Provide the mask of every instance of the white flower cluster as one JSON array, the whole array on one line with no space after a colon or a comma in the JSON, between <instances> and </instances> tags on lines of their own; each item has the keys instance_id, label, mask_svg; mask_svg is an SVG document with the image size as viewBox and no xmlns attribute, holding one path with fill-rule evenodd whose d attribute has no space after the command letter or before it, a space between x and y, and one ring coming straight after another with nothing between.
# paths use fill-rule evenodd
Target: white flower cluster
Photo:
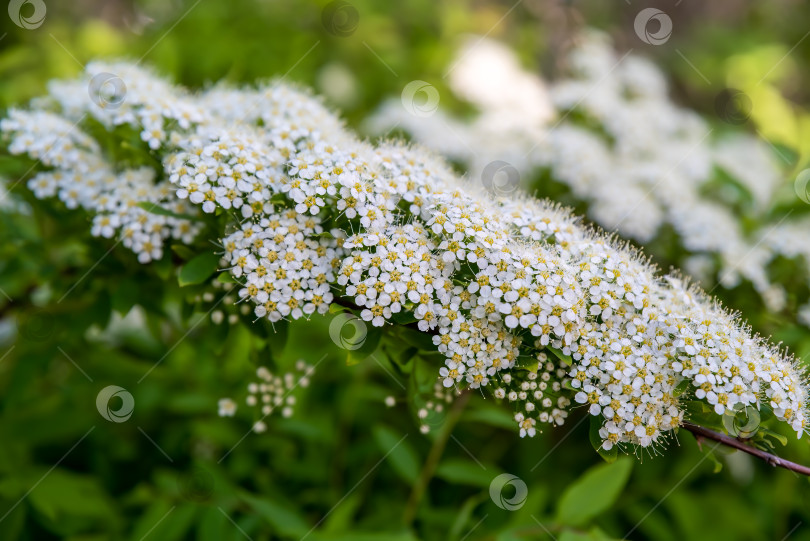
<instances>
[{"instance_id":1,"label":"white flower cluster","mask_svg":"<svg viewBox=\"0 0 810 541\"><path fill-rule=\"evenodd\" d=\"M260 417L253 425L253 430L258 433L264 432L267 428L264 419L279 409L283 417L288 418L293 415L296 402L296 397L293 393L296 389L309 387L310 378L316 369L303 360L298 360L294 372L288 372L281 375L275 375L263 366L258 368L256 374L260 381L248 383L248 395L245 403L250 407L255 408ZM220 413L232 413L230 408L223 408L223 401L220 401ZM235 413L235 402L232 409ZM224 405L229 406L232 401Z\"/></svg>"},{"instance_id":2,"label":"white flower cluster","mask_svg":"<svg viewBox=\"0 0 810 541\"><path fill-rule=\"evenodd\" d=\"M166 136L155 150L179 199L200 206L203 212L231 216L231 229L219 238L231 275L239 281L239 296L261 318L271 320L306 318L337 303L354 310L371 326L410 325L429 335L446 362L436 370L439 381L449 392L464 388L491 389L495 396L513 404L521 436L536 434L538 424L562 424L573 408L585 403L590 414L601 417L604 448L620 443L650 446L684 421L684 396L707 401L718 415L745 405L767 406L801 435L807 428L807 390L803 375L789 357L752 334L715 304L675 276L660 278L646 261L606 236L588 230L565 211L518 193L497 198L478 184L465 181L426 151L399 144L367 145L343 129L338 119L307 94L276 83L255 90L213 89L193 97L166 86L167 96L146 96L140 107L152 110L165 103L190 102L180 110L206 110L188 129L177 123L165 123ZM284 406L287 383L262 372L249 400L263 412ZM87 152L99 152L89 140Z\"/></svg>"},{"instance_id":3,"label":"white flower cluster","mask_svg":"<svg viewBox=\"0 0 810 541\"><path fill-rule=\"evenodd\" d=\"M807 219L773 220L768 216L780 189L788 190L774 152L763 140L741 133L714 138L713 129L695 113L676 106L669 97L665 77L655 65L631 53L620 58L601 34L584 35L562 64L568 67L570 76L545 87L538 77L522 69L510 49L491 40L478 40L459 53L449 81L454 94L476 105L481 114L468 121L458 121L438 111L431 116L411 116L398 100L387 102L368 122L369 131L386 134L394 126L407 131L416 141L466 165L473 180L488 182L486 165L501 159L517 169L524 181L537 177L537 171L547 171L552 179L568 186L575 198L588 203L590 217L604 228L646 244L668 224L677 233L685 249L696 255L681 264L698 279L712 280L716 273L723 287L733 288L743 279L751 281L769 309L778 312L785 308L785 287L772 281L766 268L778 256L802 258L810 263L810 239ZM519 100L511 99L508 89L529 87L523 93L537 101L530 114L524 114L529 108ZM737 189L728 185L710 196L705 195L720 175L726 175L747 195L739 197ZM747 221L761 224L753 233L738 215L747 213ZM501 187L501 191L514 191L518 182Z\"/></svg>"},{"instance_id":4,"label":"white flower cluster","mask_svg":"<svg viewBox=\"0 0 810 541\"><path fill-rule=\"evenodd\" d=\"M444 423L446 409L455 399L460 392L458 389L450 389L444 386L441 381L437 381L434 386L432 394L417 411L417 417L420 423L419 428L421 433L426 434L430 432L433 427L440 426ZM393 397L386 398L386 405L392 407L395 403Z\"/></svg>"},{"instance_id":5,"label":"white flower cluster","mask_svg":"<svg viewBox=\"0 0 810 541\"><path fill-rule=\"evenodd\" d=\"M172 196L171 186L168 181L158 179L159 172L152 167L128 167L112 162L98 143L81 128L86 119L93 117L110 127L122 124L139 124L143 121L153 128L174 115L184 119L175 123L179 130L190 125L183 116L192 107L184 102L173 102L179 112L175 113L163 106L166 83L144 71L125 64L115 64L109 68L126 72L131 80L138 82L127 95L131 101L142 100L140 106L125 106L109 111L92 99L85 80L103 69L103 64L92 63L83 78L77 81L51 83L49 99L35 101L31 110L12 109L0 123L0 133L9 139L8 149L11 154L26 154L45 169L28 180L28 186L37 198L58 197L70 209L80 207L93 214L92 235L108 238L118 237L119 241L135 252L142 264L163 257L163 244L168 238L190 243L201 228L193 222L177 216L158 214L145 209L154 205L177 215L188 214L193 208ZM142 137L154 149L153 139L144 131ZM167 137L162 130L161 141Z\"/></svg>"}]
</instances>

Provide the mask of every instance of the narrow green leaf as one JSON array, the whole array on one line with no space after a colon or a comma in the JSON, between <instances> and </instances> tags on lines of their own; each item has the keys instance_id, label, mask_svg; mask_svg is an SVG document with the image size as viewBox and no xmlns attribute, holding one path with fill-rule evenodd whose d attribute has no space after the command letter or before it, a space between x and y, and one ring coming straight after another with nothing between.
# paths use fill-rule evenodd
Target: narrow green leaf
<instances>
[{"instance_id":1,"label":"narrow green leaf","mask_svg":"<svg viewBox=\"0 0 810 541\"><path fill-rule=\"evenodd\" d=\"M572 365L572 360L570 356L564 354L561 350L554 348L550 346L546 346L546 349L552 353L563 365Z\"/></svg>"},{"instance_id":2,"label":"narrow green leaf","mask_svg":"<svg viewBox=\"0 0 810 541\"><path fill-rule=\"evenodd\" d=\"M199 541L220 541L226 538L226 534L229 530L235 528L229 522L227 516L217 507L207 507L202 513L202 515L198 522L196 529L196 539Z\"/></svg>"},{"instance_id":3,"label":"narrow green leaf","mask_svg":"<svg viewBox=\"0 0 810 541\"><path fill-rule=\"evenodd\" d=\"M469 524L474 510L486 497L483 493L479 493L468 498L462 506L458 513L448 534L448 539L454 540L459 539L465 527Z\"/></svg>"},{"instance_id":4,"label":"narrow green leaf","mask_svg":"<svg viewBox=\"0 0 810 541\"><path fill-rule=\"evenodd\" d=\"M267 521L275 529L277 534L299 538L307 533L310 529L308 523L294 510L288 508L266 498L261 498L246 492L240 492L239 497L246 503L259 515Z\"/></svg>"},{"instance_id":5,"label":"narrow green leaf","mask_svg":"<svg viewBox=\"0 0 810 541\"><path fill-rule=\"evenodd\" d=\"M360 506L363 502L363 494L359 492L355 492L347 497L341 504L334 509L319 528L319 533L336 532L351 530L356 514Z\"/></svg>"},{"instance_id":6,"label":"narrow green leaf","mask_svg":"<svg viewBox=\"0 0 810 541\"><path fill-rule=\"evenodd\" d=\"M439 465L436 471L435 476L456 485L469 485L487 488L495 477L502 472L491 467L486 469L469 459L457 458L452 458L444 461Z\"/></svg>"},{"instance_id":7,"label":"narrow green leaf","mask_svg":"<svg viewBox=\"0 0 810 541\"><path fill-rule=\"evenodd\" d=\"M386 460L392 467L399 476L409 483L414 483L419 475L420 465L420 461L416 452L410 444L404 437L399 435L390 428L380 425L373 428L373 436L381 452L387 456Z\"/></svg>"}]
</instances>

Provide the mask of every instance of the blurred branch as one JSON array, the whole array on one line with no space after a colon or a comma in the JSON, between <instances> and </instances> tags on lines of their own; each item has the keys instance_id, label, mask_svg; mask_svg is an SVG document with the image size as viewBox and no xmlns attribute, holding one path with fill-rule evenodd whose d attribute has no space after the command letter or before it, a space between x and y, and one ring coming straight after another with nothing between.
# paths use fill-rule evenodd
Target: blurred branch
<instances>
[{"instance_id":1,"label":"blurred branch","mask_svg":"<svg viewBox=\"0 0 810 541\"><path fill-rule=\"evenodd\" d=\"M804 466L784 459L776 455L767 452L750 445L739 439L685 421L681 427L694 434L699 445L704 438L716 441L722 444L749 454L763 460L772 466L784 468L799 473L803 475L810 476L810 467Z\"/></svg>"},{"instance_id":2,"label":"blurred branch","mask_svg":"<svg viewBox=\"0 0 810 541\"><path fill-rule=\"evenodd\" d=\"M441 430L435 439L420 473L419 477L413 487L403 514L403 522L407 525L412 524L417 512L419 504L429 483L435 472L450 436L464 409L472 393L468 391L462 393L455 401Z\"/></svg>"}]
</instances>

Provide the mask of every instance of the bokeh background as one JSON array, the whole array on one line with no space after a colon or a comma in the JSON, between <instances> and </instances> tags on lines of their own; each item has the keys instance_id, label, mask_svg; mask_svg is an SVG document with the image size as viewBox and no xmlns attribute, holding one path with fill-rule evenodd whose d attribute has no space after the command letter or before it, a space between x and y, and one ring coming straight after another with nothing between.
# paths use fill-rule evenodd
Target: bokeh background
<instances>
[{"instance_id":1,"label":"bokeh background","mask_svg":"<svg viewBox=\"0 0 810 541\"><path fill-rule=\"evenodd\" d=\"M413 388L431 384L428 370L403 373L369 358L354 365L328 338L329 320L316 319L284 327L272 338L239 325L213 325L198 292L180 288L160 270L141 269L130 253L114 251L82 278L110 247L89 238L86 218L53 205L25 215L3 214L0 234L0 445L0 539L212 539L680 539L810 539L810 486L807 479L736 453L728 454L682 432L659 457L646 452L605 467L589 442L587 418L575 415L566 426L527 440L518 439L509 412L479 395L433 420L430 434L420 434L417 412L426 399ZM785 183L808 155L810 84L809 4L797 0L700 2L584 2L467 0L387 2L356 0L336 6L323 1L102 1L46 2L47 15L39 28L21 29L0 13L0 110L44 93L48 79L73 76L92 58L127 58L147 64L181 84L197 89L221 80L242 84L277 77L315 89L358 131L386 98L398 97L409 80L426 80L438 89L443 109L461 117L474 113L449 90L444 75L460 44L473 34L501 41L517 52L524 67L553 80L565 50L585 27L609 33L619 54L630 49L653 60L667 74L673 100L722 126L715 105L719 91L739 87L752 99L751 121L737 129L756 134L789 158ZM264 434L251 434L249 414L218 418L217 399L242 396L258 365L282 374L300 358L318 367L291 418L272 417ZM802 358L810 352L810 336L787 315L769 313L747 286L716 292L760 333L771 335ZM666 47L640 43L632 25L639 10L652 5L667 12L674 26ZM125 423L111 423L100 417L95 398L106 385L119 385L133 394L136 409ZM503 509L490 494L491 481L502 473L511 473L527 485L527 500L515 511ZM810 464L808 442L791 437L780 454ZM0 153L0 174L15 179L27 171L10 157ZM661 250L654 258L665 269L679 257Z\"/></svg>"}]
</instances>

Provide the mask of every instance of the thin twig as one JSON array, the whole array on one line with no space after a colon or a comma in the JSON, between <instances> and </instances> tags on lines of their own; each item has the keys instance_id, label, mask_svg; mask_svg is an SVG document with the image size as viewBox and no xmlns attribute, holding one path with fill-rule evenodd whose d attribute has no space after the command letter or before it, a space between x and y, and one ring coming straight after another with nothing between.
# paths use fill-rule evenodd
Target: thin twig
<instances>
[{"instance_id":1,"label":"thin twig","mask_svg":"<svg viewBox=\"0 0 810 541\"><path fill-rule=\"evenodd\" d=\"M407 525L412 524L424 493L437 468L452 431L459 419L470 397L471 392L467 391L462 393L455 401L441 430L434 441L417 480L413 487L403 514L403 522Z\"/></svg>"},{"instance_id":2,"label":"thin twig","mask_svg":"<svg viewBox=\"0 0 810 541\"><path fill-rule=\"evenodd\" d=\"M682 428L693 433L698 441L702 438L710 439L718 442L722 444L749 454L763 460L772 466L784 468L799 473L803 475L810 476L810 467L805 466L789 461L778 456L767 452L750 445L739 439L688 422L684 422Z\"/></svg>"}]
</instances>

